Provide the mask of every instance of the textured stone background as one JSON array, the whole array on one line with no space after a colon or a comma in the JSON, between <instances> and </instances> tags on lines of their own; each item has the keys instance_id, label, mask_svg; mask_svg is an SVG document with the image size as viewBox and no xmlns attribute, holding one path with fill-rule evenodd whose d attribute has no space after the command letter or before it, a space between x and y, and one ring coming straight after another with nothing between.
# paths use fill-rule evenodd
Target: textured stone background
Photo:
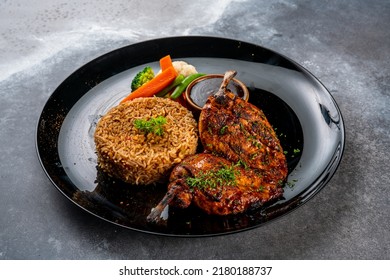
<instances>
[{"instance_id":1,"label":"textured stone background","mask_svg":"<svg viewBox=\"0 0 390 280\"><path fill-rule=\"evenodd\" d=\"M84 1L2 0L0 5L0 212L0 259L296 259L390 259L389 183L390 165L390 2L385 0L363 1L317 1L295 0L259 1L252 0L184 1L149 0L146 5L139 1ZM329 184L313 199L292 213L264 227L236 234L210 238L169 238L129 231L107 223L91 216L70 203L53 187L40 166L35 149L35 129L41 111L47 99L58 85L75 70L96 57L119 47L149 39L176 35L209 35L237 39L261 45L286 55L304 66L323 82L335 98L343 114L346 127L346 149L340 168Z\"/></svg>"}]
</instances>

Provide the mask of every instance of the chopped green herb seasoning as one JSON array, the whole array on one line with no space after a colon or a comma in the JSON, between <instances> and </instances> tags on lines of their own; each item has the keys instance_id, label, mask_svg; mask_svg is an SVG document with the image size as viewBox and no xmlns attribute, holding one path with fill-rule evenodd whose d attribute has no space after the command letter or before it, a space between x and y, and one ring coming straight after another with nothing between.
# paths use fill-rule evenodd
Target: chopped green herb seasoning
<instances>
[{"instance_id":1,"label":"chopped green herb seasoning","mask_svg":"<svg viewBox=\"0 0 390 280\"><path fill-rule=\"evenodd\" d=\"M263 192L265 189L265 187L261 185L257 188L257 190L255 191L259 192Z\"/></svg>"},{"instance_id":2,"label":"chopped green herb seasoning","mask_svg":"<svg viewBox=\"0 0 390 280\"><path fill-rule=\"evenodd\" d=\"M162 136L164 132L163 127L163 125L167 122L166 118L162 116L159 116L155 118L150 118L149 120L141 119L137 119L134 121L134 125L137 129L142 131L147 134L148 133L154 133L155 135Z\"/></svg>"},{"instance_id":3,"label":"chopped green herb seasoning","mask_svg":"<svg viewBox=\"0 0 390 280\"><path fill-rule=\"evenodd\" d=\"M292 179L294 180L288 181L287 180L286 184L289 188L293 189L295 185L295 183L299 180L296 179Z\"/></svg>"},{"instance_id":4,"label":"chopped green herb seasoning","mask_svg":"<svg viewBox=\"0 0 390 280\"><path fill-rule=\"evenodd\" d=\"M214 189L218 186L223 186L221 185L230 186L235 186L237 183L236 176L239 171L235 168L235 164L230 166L223 166L217 170L212 170L205 172L201 172L194 177L188 177L185 182L192 188L196 187L200 189L210 188Z\"/></svg>"},{"instance_id":5,"label":"chopped green herb seasoning","mask_svg":"<svg viewBox=\"0 0 390 280\"><path fill-rule=\"evenodd\" d=\"M250 156L250 157L252 160L258 156L258 153L255 153Z\"/></svg>"},{"instance_id":6,"label":"chopped green herb seasoning","mask_svg":"<svg viewBox=\"0 0 390 280\"><path fill-rule=\"evenodd\" d=\"M221 135L225 134L225 132L228 127L226 124L225 126L224 126L220 129L220 133Z\"/></svg>"},{"instance_id":7,"label":"chopped green herb seasoning","mask_svg":"<svg viewBox=\"0 0 390 280\"><path fill-rule=\"evenodd\" d=\"M238 159L240 160L236 163L236 166L240 166L244 168L244 169L248 169L249 167L247 163L245 163L242 159Z\"/></svg>"}]
</instances>

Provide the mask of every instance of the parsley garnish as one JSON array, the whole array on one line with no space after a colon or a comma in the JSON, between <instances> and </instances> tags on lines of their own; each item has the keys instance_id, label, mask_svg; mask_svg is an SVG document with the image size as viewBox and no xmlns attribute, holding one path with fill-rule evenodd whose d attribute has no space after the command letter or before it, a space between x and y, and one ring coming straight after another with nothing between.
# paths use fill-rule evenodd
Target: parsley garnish
<instances>
[{"instance_id":1,"label":"parsley garnish","mask_svg":"<svg viewBox=\"0 0 390 280\"><path fill-rule=\"evenodd\" d=\"M134 125L137 129L142 131L145 133L154 133L155 135L162 136L164 132L163 127L163 125L167 122L166 118L162 116L159 116L155 118L151 118L148 120L142 119L138 119L134 120Z\"/></svg>"},{"instance_id":2,"label":"parsley garnish","mask_svg":"<svg viewBox=\"0 0 390 280\"><path fill-rule=\"evenodd\" d=\"M200 172L194 177L188 177L185 182L192 188L196 187L202 189L209 188L214 189L218 186L223 186L221 185L230 186L234 186L237 184L236 175L239 171L234 164L230 166L223 166L219 169L215 170L211 170L206 172Z\"/></svg>"},{"instance_id":3,"label":"parsley garnish","mask_svg":"<svg viewBox=\"0 0 390 280\"><path fill-rule=\"evenodd\" d=\"M226 124L225 126L224 126L220 129L220 133L221 135L225 134L226 130L228 127Z\"/></svg>"},{"instance_id":4,"label":"parsley garnish","mask_svg":"<svg viewBox=\"0 0 390 280\"><path fill-rule=\"evenodd\" d=\"M294 154L299 153L300 153L300 149L295 149L293 150Z\"/></svg>"}]
</instances>

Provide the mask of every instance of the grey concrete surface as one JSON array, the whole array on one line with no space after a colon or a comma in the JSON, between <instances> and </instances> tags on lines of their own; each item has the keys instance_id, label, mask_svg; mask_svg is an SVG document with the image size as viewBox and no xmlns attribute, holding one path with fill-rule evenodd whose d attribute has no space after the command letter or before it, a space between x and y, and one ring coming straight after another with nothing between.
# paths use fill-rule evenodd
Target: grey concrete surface
<instances>
[{"instance_id":1,"label":"grey concrete surface","mask_svg":"<svg viewBox=\"0 0 390 280\"><path fill-rule=\"evenodd\" d=\"M360 1L255 0L181 1L150 0L146 1L85 1L1 0L0 6L0 259L390 259L389 183L390 176L390 2L386 0ZM96 57L119 47L150 39L176 35L209 35L237 39L261 45L286 55L306 67L329 89L340 107L346 124L346 150L340 167L328 185L317 196L294 212L263 227L235 234L209 238L176 238L156 236L131 231L107 223L86 213L71 203L53 187L40 166L35 149L35 132L38 118L47 99L58 85L76 69Z\"/></svg>"}]
</instances>

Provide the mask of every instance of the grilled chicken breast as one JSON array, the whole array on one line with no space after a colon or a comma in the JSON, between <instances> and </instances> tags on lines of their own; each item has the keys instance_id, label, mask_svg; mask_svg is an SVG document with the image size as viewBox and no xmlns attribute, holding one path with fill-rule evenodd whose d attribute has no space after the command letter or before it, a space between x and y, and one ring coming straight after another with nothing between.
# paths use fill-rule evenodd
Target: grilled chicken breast
<instances>
[{"instance_id":1,"label":"grilled chicken breast","mask_svg":"<svg viewBox=\"0 0 390 280\"><path fill-rule=\"evenodd\" d=\"M225 158L235 163L240 162L249 167L257 170L264 176L266 176L269 183L276 183L286 178L287 174L287 165L285 155L275 132L264 114L260 109L248 102L240 98L227 90L225 85L222 85L222 89L215 96L210 96L202 110L199 120L199 131L201 141L206 152L208 151Z\"/></svg>"}]
</instances>

